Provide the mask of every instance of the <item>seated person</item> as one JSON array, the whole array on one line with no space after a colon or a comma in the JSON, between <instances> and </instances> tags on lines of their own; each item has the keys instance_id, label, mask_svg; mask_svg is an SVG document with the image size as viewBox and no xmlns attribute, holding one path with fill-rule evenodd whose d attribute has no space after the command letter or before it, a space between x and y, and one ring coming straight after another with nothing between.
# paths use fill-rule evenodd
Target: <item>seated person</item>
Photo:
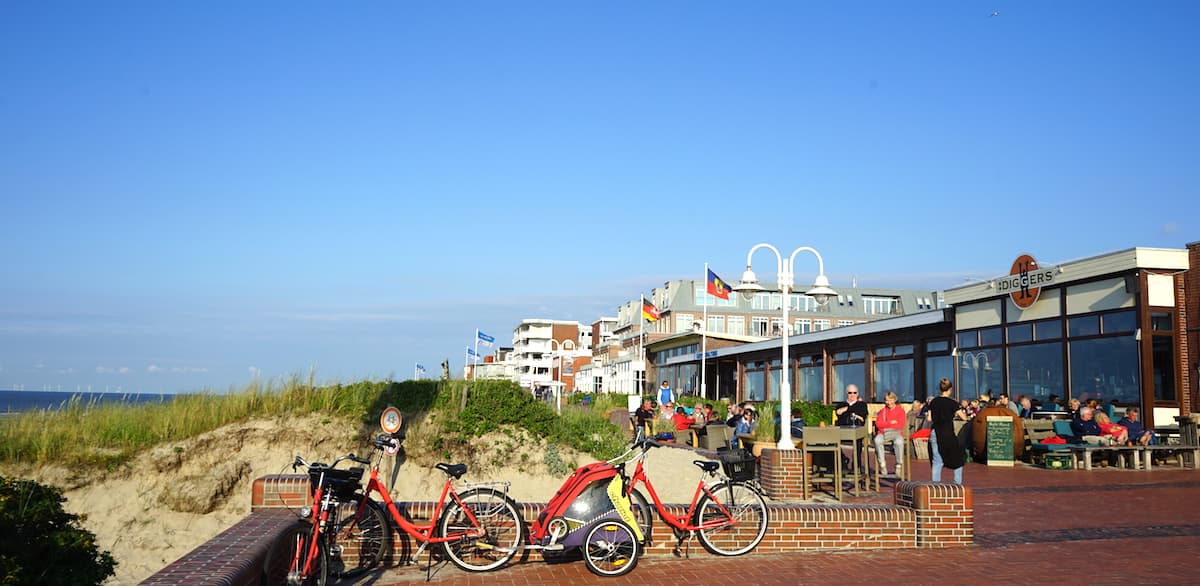
<instances>
[{"instance_id":1,"label":"seated person","mask_svg":"<svg viewBox=\"0 0 1200 586\"><path fill-rule=\"evenodd\" d=\"M904 431L907 421L907 415L902 406L898 405L898 396L893 392L886 392L885 397L885 404L876 415L876 434L874 438L874 444L878 462L878 470L881 475L887 475L885 452L886 443L890 442L893 444L896 461L895 474L900 475L904 455L905 443Z\"/></svg>"},{"instance_id":2,"label":"seated person","mask_svg":"<svg viewBox=\"0 0 1200 586\"><path fill-rule=\"evenodd\" d=\"M714 407L712 403L705 403L704 409L705 425L722 424L725 422L718 419L714 411Z\"/></svg>"},{"instance_id":3,"label":"seated person","mask_svg":"<svg viewBox=\"0 0 1200 586\"><path fill-rule=\"evenodd\" d=\"M730 404L728 408L728 417L726 421L726 426L736 428L739 423L742 419L744 408L744 403L740 403L738 404Z\"/></svg>"},{"instance_id":4,"label":"seated person","mask_svg":"<svg viewBox=\"0 0 1200 586\"><path fill-rule=\"evenodd\" d=\"M1073 420L1079 418L1078 414L1080 409L1080 402L1077 398L1073 398L1068 401L1067 409L1066 407L1065 411L1067 412L1067 417Z\"/></svg>"},{"instance_id":5,"label":"seated person","mask_svg":"<svg viewBox=\"0 0 1200 586\"><path fill-rule=\"evenodd\" d=\"M753 409L747 407L741 410L741 417L736 426L734 431L734 435L731 439L731 448L737 448L739 444L740 436L753 434L756 428L755 413ZM742 445L749 450L749 445Z\"/></svg>"},{"instance_id":6,"label":"seated person","mask_svg":"<svg viewBox=\"0 0 1200 586\"><path fill-rule=\"evenodd\" d=\"M1044 411L1056 412L1061 410L1061 406L1059 403L1059 397L1055 394L1050 394L1047 401L1041 405L1041 410Z\"/></svg>"},{"instance_id":7,"label":"seated person","mask_svg":"<svg viewBox=\"0 0 1200 586\"><path fill-rule=\"evenodd\" d=\"M1080 438L1087 443L1098 444L1104 442L1102 438L1102 430L1094 419L1094 411L1088 407L1081 407L1078 411L1078 417L1074 418L1070 425L1075 436Z\"/></svg>"},{"instance_id":8,"label":"seated person","mask_svg":"<svg viewBox=\"0 0 1200 586\"><path fill-rule=\"evenodd\" d=\"M846 387L846 401L841 402L835 407L836 421L836 425L858 427L865 424L868 416L868 406L866 402L859 400L859 391L857 385L851 384Z\"/></svg>"},{"instance_id":9,"label":"seated person","mask_svg":"<svg viewBox=\"0 0 1200 586\"><path fill-rule=\"evenodd\" d=\"M1157 438L1153 431L1146 429L1140 420L1140 415L1138 407L1130 407L1125 410L1123 418L1117 423L1126 428L1130 442L1142 445L1142 446L1158 444Z\"/></svg>"},{"instance_id":10,"label":"seated person","mask_svg":"<svg viewBox=\"0 0 1200 586\"><path fill-rule=\"evenodd\" d=\"M1111 442L1117 445L1126 445L1128 441L1128 432L1126 428L1118 424L1112 423L1108 415L1103 410L1094 411L1094 418L1097 424L1100 428L1104 437L1111 438Z\"/></svg>"},{"instance_id":11,"label":"seated person","mask_svg":"<svg viewBox=\"0 0 1200 586\"><path fill-rule=\"evenodd\" d=\"M908 429L915 431L928 428L931 424L924 418L926 402L918 400L914 400L911 407L906 416Z\"/></svg>"},{"instance_id":12,"label":"seated person","mask_svg":"<svg viewBox=\"0 0 1200 586\"><path fill-rule=\"evenodd\" d=\"M791 422L790 426L791 434L794 439L801 439L803 436L803 431L805 424L802 412L796 410L791 413Z\"/></svg>"},{"instance_id":13,"label":"seated person","mask_svg":"<svg viewBox=\"0 0 1200 586\"><path fill-rule=\"evenodd\" d=\"M675 429L678 431L688 430L690 427L693 421L690 417L688 417L683 406L677 406L674 414L671 418L675 425Z\"/></svg>"},{"instance_id":14,"label":"seated person","mask_svg":"<svg viewBox=\"0 0 1200 586\"><path fill-rule=\"evenodd\" d=\"M1031 399L1023 396L1020 401L1020 409L1019 413L1020 417L1027 419L1032 418L1033 411L1033 407Z\"/></svg>"}]
</instances>

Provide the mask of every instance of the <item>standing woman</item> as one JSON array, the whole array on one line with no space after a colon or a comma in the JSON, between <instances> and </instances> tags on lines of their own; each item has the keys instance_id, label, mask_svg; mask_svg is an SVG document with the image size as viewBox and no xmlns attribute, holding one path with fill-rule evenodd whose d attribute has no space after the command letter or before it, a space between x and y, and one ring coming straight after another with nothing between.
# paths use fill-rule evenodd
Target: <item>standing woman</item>
<instances>
[{"instance_id":1,"label":"standing woman","mask_svg":"<svg viewBox=\"0 0 1200 586\"><path fill-rule=\"evenodd\" d=\"M962 485L962 477L965 460L964 448L960 444L954 430L954 421L962 409L959 403L950 397L953 391L953 383L948 379L942 378L939 384L940 396L930 402L928 416L933 428L930 435L931 469L931 482L940 482L943 466L954 470L954 484Z\"/></svg>"}]
</instances>

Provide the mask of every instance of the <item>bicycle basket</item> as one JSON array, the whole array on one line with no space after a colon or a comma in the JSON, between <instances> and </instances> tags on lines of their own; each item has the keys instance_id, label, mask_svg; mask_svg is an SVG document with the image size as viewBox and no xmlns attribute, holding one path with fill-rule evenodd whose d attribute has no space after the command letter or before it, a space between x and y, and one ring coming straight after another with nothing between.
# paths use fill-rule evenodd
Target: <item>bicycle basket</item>
<instances>
[{"instance_id":1,"label":"bicycle basket","mask_svg":"<svg viewBox=\"0 0 1200 586\"><path fill-rule=\"evenodd\" d=\"M314 492L324 472L324 489L331 492L334 497L340 499L352 499L360 487L362 477L364 473L364 468L337 469L321 465L315 465L309 468L310 492Z\"/></svg>"},{"instance_id":2,"label":"bicycle basket","mask_svg":"<svg viewBox=\"0 0 1200 586\"><path fill-rule=\"evenodd\" d=\"M719 451L718 456L726 474L731 480L738 481L746 481L751 480L755 477L756 471L756 458L748 451L743 449Z\"/></svg>"}]
</instances>

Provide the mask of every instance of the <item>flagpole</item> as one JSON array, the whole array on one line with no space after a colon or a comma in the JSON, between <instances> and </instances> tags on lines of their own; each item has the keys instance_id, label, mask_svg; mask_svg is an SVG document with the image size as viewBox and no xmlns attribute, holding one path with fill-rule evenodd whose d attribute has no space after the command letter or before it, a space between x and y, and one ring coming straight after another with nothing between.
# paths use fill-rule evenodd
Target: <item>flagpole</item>
<instances>
[{"instance_id":1,"label":"flagpole","mask_svg":"<svg viewBox=\"0 0 1200 586\"><path fill-rule=\"evenodd\" d=\"M704 272L705 285L702 299L703 311L702 332L701 363L700 394L701 398L707 399L706 386L706 353L707 311L709 294L708 293L708 276L709 266L706 261Z\"/></svg>"},{"instance_id":2,"label":"flagpole","mask_svg":"<svg viewBox=\"0 0 1200 586\"><path fill-rule=\"evenodd\" d=\"M475 354L473 363L477 366L479 356L478 352L479 338L479 331L477 327L475 330L476 332L474 344L474 348Z\"/></svg>"},{"instance_id":3,"label":"flagpole","mask_svg":"<svg viewBox=\"0 0 1200 586\"><path fill-rule=\"evenodd\" d=\"M643 387L646 377L646 370L644 346L644 331L645 317L643 314L645 306L645 301L644 294L640 294L641 302L635 313L638 317L640 326L639 333L639 359L641 362L643 377L642 381ZM637 392L639 395L643 394L644 389L638 387Z\"/></svg>"}]
</instances>

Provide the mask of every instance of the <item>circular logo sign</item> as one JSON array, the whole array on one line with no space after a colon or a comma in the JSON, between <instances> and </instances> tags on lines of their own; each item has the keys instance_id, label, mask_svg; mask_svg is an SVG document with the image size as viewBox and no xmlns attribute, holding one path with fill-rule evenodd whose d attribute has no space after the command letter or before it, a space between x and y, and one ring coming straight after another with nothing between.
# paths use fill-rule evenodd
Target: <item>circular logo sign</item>
<instances>
[{"instance_id":1,"label":"circular logo sign","mask_svg":"<svg viewBox=\"0 0 1200 586\"><path fill-rule=\"evenodd\" d=\"M394 406L388 406L381 415L380 424L384 432L391 434L398 432L402 426L402 416L400 410Z\"/></svg>"},{"instance_id":2,"label":"circular logo sign","mask_svg":"<svg viewBox=\"0 0 1200 586\"><path fill-rule=\"evenodd\" d=\"M1040 294L1042 281L1038 276L1042 274L1036 261L1030 254L1022 254L1015 259L1009 272L1011 276L1007 279L1010 289L1009 294L1010 298L1015 305L1023 310L1029 308L1035 304Z\"/></svg>"}]
</instances>

